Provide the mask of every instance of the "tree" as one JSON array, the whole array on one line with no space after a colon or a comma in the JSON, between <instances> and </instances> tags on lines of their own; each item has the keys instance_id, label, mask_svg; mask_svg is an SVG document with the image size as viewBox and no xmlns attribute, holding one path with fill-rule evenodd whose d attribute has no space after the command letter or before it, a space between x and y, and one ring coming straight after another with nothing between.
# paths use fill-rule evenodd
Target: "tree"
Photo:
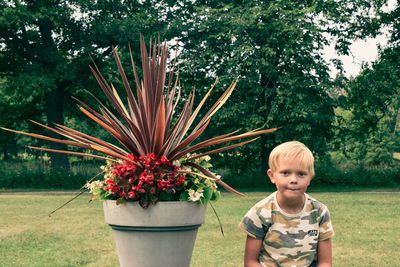
<instances>
[{"instance_id":1,"label":"tree","mask_svg":"<svg viewBox=\"0 0 400 267\"><path fill-rule=\"evenodd\" d=\"M150 37L162 32L167 26L160 20L158 8L155 1L108 1L100 0L95 2L86 0L74 1L65 0L61 1L48 0L10 1L2 0L0 4L1 11L0 20L0 75L6 78L2 84L1 93L8 95L13 95L17 99L23 99L34 113L45 114L48 125L64 123L64 101L70 101L70 94L82 93L82 88L92 87L94 83L87 65L90 61L89 54L93 54L96 62L100 63L110 55L112 45L128 46L128 42L137 46L140 32ZM61 154L52 154L51 159L52 167L68 167L68 161L66 156ZM65 146L61 144L50 143L51 149L65 150ZM20 110L20 119L32 118L26 110ZM8 120L12 120L13 116L6 115Z\"/></svg>"},{"instance_id":2,"label":"tree","mask_svg":"<svg viewBox=\"0 0 400 267\"><path fill-rule=\"evenodd\" d=\"M337 141L334 143L334 147L339 149L347 159L355 160L359 164L363 162L374 165L389 164L393 161L393 153L400 150L399 126L400 120L400 52L399 18L400 7L398 6L390 12L377 9L377 19L373 28L369 23L362 25L362 36L374 35L382 30L385 26L389 28L389 42L388 46L380 49L379 58L370 65L364 65L361 73L356 77L349 79L338 77L336 82L340 83L342 96L337 100L338 108L336 112Z\"/></svg>"},{"instance_id":3,"label":"tree","mask_svg":"<svg viewBox=\"0 0 400 267\"><path fill-rule=\"evenodd\" d=\"M195 1L189 13L186 9L178 14L186 28L181 39L183 63L182 72L186 85L196 85L197 90L208 87L217 76L220 84L217 88L223 88L233 80L239 78L237 89L230 101L230 106L222 111L218 120L219 128L248 128L255 125L261 127L283 127L274 135L263 136L258 146L248 146L237 153L236 162L241 161L244 165L254 169L254 159L261 156L263 172L267 166L266 159L270 151L276 144L284 141L296 139L305 142L316 154L323 154L327 148L327 142L331 136L331 124L333 120L333 104L327 93L330 83L327 64L322 57L320 51L329 41L326 33L336 36L341 35L337 42L337 49L344 53L348 53L349 38L356 35L356 30L349 31L345 37L342 32L353 19L352 15L366 7L366 1L360 1L363 5L356 6L354 1L307 1L303 2L293 1L203 1Z\"/></svg>"}]
</instances>

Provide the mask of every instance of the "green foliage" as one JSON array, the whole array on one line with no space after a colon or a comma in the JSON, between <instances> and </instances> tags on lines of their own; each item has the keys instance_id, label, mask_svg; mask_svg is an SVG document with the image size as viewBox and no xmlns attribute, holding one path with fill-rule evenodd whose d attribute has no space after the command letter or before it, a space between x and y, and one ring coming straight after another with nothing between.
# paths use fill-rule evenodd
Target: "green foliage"
<instances>
[{"instance_id":1,"label":"green foliage","mask_svg":"<svg viewBox=\"0 0 400 267\"><path fill-rule=\"evenodd\" d=\"M59 89L56 108L64 108L65 125L110 142L115 141L91 121L83 119L70 96L75 95L90 106L98 105L83 89L88 90L98 96L98 88L87 67L90 53L108 81L112 81L116 88L122 88L110 56L112 44L118 47L123 65L130 63L127 44L138 48L139 33L154 40L158 34L169 40L177 40L179 45L181 78L185 93L196 85L196 94L204 95L218 76L219 81L210 97L211 104L236 77L240 79L230 99L213 121L214 127L206 130L200 138L207 138L230 130L282 126L280 131L251 144L221 156L214 157L214 165L219 169L231 168L223 176L229 184L259 184L266 176L255 174L261 165L266 167L266 159L271 148L281 142L294 139L304 142L321 158L329 150L335 162L381 166L392 164L393 153L400 151L398 127L399 115L399 56L400 32L399 22L400 6L389 12L381 7L388 1L344 1L252 1L248 2L204 0L196 1L87 1L12 1L0 0L0 126L31 132L44 133L25 121L31 119L44 122L49 114L49 92ZM380 59L370 66L365 66L362 74L350 80L341 77L332 83L329 78L327 62L323 60L320 49L330 41L328 35L336 37L336 50L341 54L348 54L351 39L377 36L384 26L388 26L389 46L381 49ZM1 132L0 143L5 150L18 145L19 150L32 140ZM340 69L341 61L334 59L333 64ZM140 55L134 51L133 58L138 63ZM127 70L128 79L133 76L132 70ZM34 146L47 146L44 142ZM101 102L106 99L99 95Z\"/></svg>"},{"instance_id":2,"label":"green foliage","mask_svg":"<svg viewBox=\"0 0 400 267\"><path fill-rule=\"evenodd\" d=\"M0 91L1 96L12 101L0 101L1 106L0 111L5 109L9 112L3 113L0 122L1 126L10 126L8 122L13 122L14 126L20 130L22 121L29 119L64 124L64 101L70 102L70 95L76 95L82 92L82 88L93 89L93 82L90 78L90 72L87 66L90 61L89 54L92 54L96 61L100 63L97 57L102 58L110 55L112 45L120 45L127 46L129 42L137 46L140 32L148 37L163 33L167 25L163 23L159 11L164 4L156 5L157 1L131 1L127 3L123 1L89 1L85 0L73 1L13 1L1 0L0 5L1 12L0 17L0 76L7 78L1 80ZM52 163L54 167L67 167L68 163L65 157L53 157ZM70 120L74 118L75 112L69 110L76 105L67 105L65 113ZM66 149L64 145L50 144L52 149ZM2 139L0 140L2 144L9 142ZM17 119L13 111L18 114Z\"/></svg>"},{"instance_id":3,"label":"green foliage","mask_svg":"<svg viewBox=\"0 0 400 267\"><path fill-rule=\"evenodd\" d=\"M335 121L333 126L335 131L335 138L332 143L332 158L339 163L350 161L353 165L392 166L394 153L400 150L400 135L399 131L400 111L400 39L398 23L399 5L389 12L378 7L383 3L372 1L371 3L376 9L378 16L368 22L364 21L360 23L362 31L361 36L375 35L384 26L388 27L389 44L384 48L380 48L379 58L370 65L364 65L362 72L357 76L349 80L341 76L337 77L334 88L330 95L336 100Z\"/></svg>"},{"instance_id":4,"label":"green foliage","mask_svg":"<svg viewBox=\"0 0 400 267\"><path fill-rule=\"evenodd\" d=\"M88 180L101 171L98 166L100 166L100 161L72 164L71 172L65 171L61 172L53 171L49 168L47 163L31 160L25 161L0 161L0 188L36 189L80 189ZM375 187L395 187L400 185L400 165L396 164L389 166L370 166L366 165L362 166L352 164L348 161L340 162L334 162L326 160L316 162L316 175L312 182L312 186L323 187L355 187L353 186L370 188ZM222 175L222 180L240 191L240 188L268 188L275 191L274 185L270 183L269 179L267 175L261 175L258 171L252 172L242 172L239 176L237 173L231 172L229 168L215 170ZM192 177L188 180L192 184L192 188L195 192L199 188L204 189L202 200L210 199L215 200L219 199L219 195L218 191L214 191L212 185L203 182L205 180L198 180L194 185L194 181L198 177ZM189 199L189 194L181 194L181 197ZM93 193L105 193L104 189ZM103 198L108 198L104 194ZM213 194L209 194L212 190Z\"/></svg>"},{"instance_id":5,"label":"green foliage","mask_svg":"<svg viewBox=\"0 0 400 267\"><path fill-rule=\"evenodd\" d=\"M341 162L328 160L325 158L316 162L315 171L316 173L314 178L311 183L311 187L315 187L322 188L326 187L331 188L335 187L339 188L348 187L375 188L383 187L388 188L395 187L397 188L400 184L400 164L394 164L390 166L386 166L357 165L345 160ZM254 188L267 188L271 190L275 190L275 186L270 181L267 175L262 175L257 171L251 172L249 171L238 174L225 169L217 172L222 174L223 180L239 190L242 188Z\"/></svg>"},{"instance_id":6,"label":"green foliage","mask_svg":"<svg viewBox=\"0 0 400 267\"><path fill-rule=\"evenodd\" d=\"M196 85L197 90L204 91L208 84L217 77L219 81L215 90L220 90L235 77L239 78L236 91L228 104L217 116L216 127L204 134L213 135L221 129L232 129L257 127L282 127L278 132L244 148L237 149L226 157L220 159L225 165L234 160L242 168L254 168L254 159L258 168L262 165L266 165L265 160L270 150L278 143L295 139L304 142L317 154L324 154L328 148L326 144L332 137L331 124L333 120L333 103L327 93L330 83L327 64L319 52L329 41L325 34L339 35L339 28L345 29L352 20L351 16L358 10L365 10L366 4L354 5L345 1L330 2L314 1L302 3L287 1L253 1L249 2L207 1L196 1L192 6L194 12L186 13L182 10L176 10L185 30L181 39L183 60L182 75L186 86ZM349 45L348 38L357 34L353 32L347 36L342 36L338 48L345 54Z\"/></svg>"},{"instance_id":7,"label":"green foliage","mask_svg":"<svg viewBox=\"0 0 400 267\"><path fill-rule=\"evenodd\" d=\"M312 182L312 185L317 186L347 186L376 187L391 187L400 185L400 165L396 164L389 166L356 165L349 162L342 162L342 163L327 160L318 162L315 169L316 171L315 177Z\"/></svg>"},{"instance_id":8,"label":"green foliage","mask_svg":"<svg viewBox=\"0 0 400 267\"><path fill-rule=\"evenodd\" d=\"M49 167L47 162L32 160L14 160L10 161L0 161L0 188L17 188L21 189L25 188L48 189L72 189L76 190L80 188L92 177L101 171L99 168L99 162L88 162L86 163L82 162L76 165L73 163L70 171L64 170L53 170Z\"/></svg>"},{"instance_id":9,"label":"green foliage","mask_svg":"<svg viewBox=\"0 0 400 267\"><path fill-rule=\"evenodd\" d=\"M335 157L342 155L355 164L366 164L375 165L392 163L394 152L400 151L400 133L399 129L400 117L400 47L395 48L388 48L380 52L380 59L373 63L371 67L366 66L360 75L347 81L339 77L337 81L339 85L336 93L338 106L335 111L336 118L334 125L336 132L336 139L332 142L334 151L336 149Z\"/></svg>"}]
</instances>

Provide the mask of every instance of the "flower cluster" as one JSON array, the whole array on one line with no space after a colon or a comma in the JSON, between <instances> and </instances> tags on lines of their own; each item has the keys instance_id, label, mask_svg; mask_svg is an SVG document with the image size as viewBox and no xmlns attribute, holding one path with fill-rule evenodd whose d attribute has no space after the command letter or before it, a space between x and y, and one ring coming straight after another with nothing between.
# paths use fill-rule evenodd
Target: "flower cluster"
<instances>
[{"instance_id":1,"label":"flower cluster","mask_svg":"<svg viewBox=\"0 0 400 267\"><path fill-rule=\"evenodd\" d=\"M207 179L200 176L192 175L187 175L184 183L185 185L185 192L181 193L180 200L187 201L200 201L201 203L205 203L210 200L218 200L220 196L220 192L217 189L217 185L215 180L211 179ZM209 170L212 166L209 161L211 160L210 156L205 156L194 160L194 164L195 163L205 169ZM192 173L196 171L187 166L184 166L184 169ZM221 176L213 174L218 178Z\"/></svg>"},{"instance_id":2,"label":"flower cluster","mask_svg":"<svg viewBox=\"0 0 400 267\"><path fill-rule=\"evenodd\" d=\"M102 167L104 174L104 181L94 181L85 185L94 195L99 195L101 199L115 199L120 202L127 201L138 201L143 207L147 207L151 203L155 203L160 200L175 200L198 201L204 203L211 199L217 198L217 188L214 180L196 176L194 171L187 166L183 166L181 161L176 161L172 163L164 156L157 158L154 153L143 156L128 155L128 160L122 160L117 162L107 161L107 165ZM209 157L197 159L197 163L210 168Z\"/></svg>"},{"instance_id":3,"label":"flower cluster","mask_svg":"<svg viewBox=\"0 0 400 267\"><path fill-rule=\"evenodd\" d=\"M200 200L200 198L204 196L203 192L204 192L203 188L198 188L197 191L196 191L192 189L190 189L188 190L189 198L192 201L196 201Z\"/></svg>"}]
</instances>

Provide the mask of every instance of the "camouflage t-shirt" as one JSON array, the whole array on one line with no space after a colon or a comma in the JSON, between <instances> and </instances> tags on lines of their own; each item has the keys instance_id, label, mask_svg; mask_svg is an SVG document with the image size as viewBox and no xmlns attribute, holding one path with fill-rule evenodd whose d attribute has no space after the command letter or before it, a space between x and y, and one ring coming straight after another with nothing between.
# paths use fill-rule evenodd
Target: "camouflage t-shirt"
<instances>
[{"instance_id":1,"label":"camouflage t-shirt","mask_svg":"<svg viewBox=\"0 0 400 267\"><path fill-rule=\"evenodd\" d=\"M303 210L297 214L289 214L281 210L276 200L276 192L275 192L252 207L243 218L239 226L244 231L253 238L263 240L259 258L259 262L265 267L288 266L309 266L312 262L317 260L317 249L318 241L326 240L333 237L334 233L331 222L329 212L326 206L306 194L306 200Z\"/></svg>"}]
</instances>

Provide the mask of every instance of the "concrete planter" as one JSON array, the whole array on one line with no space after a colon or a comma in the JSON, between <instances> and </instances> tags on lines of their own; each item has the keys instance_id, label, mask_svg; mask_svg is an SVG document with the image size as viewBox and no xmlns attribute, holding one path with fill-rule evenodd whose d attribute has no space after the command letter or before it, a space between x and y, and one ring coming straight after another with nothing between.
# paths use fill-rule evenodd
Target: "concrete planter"
<instances>
[{"instance_id":1,"label":"concrete planter","mask_svg":"<svg viewBox=\"0 0 400 267\"><path fill-rule=\"evenodd\" d=\"M206 206L199 203L174 201L159 202L154 205L150 205L148 209L144 209L136 202L130 202L116 206L116 201L106 199L103 203L105 222L111 226L118 252L119 259L121 267L189 267L198 228L204 223L206 211Z\"/></svg>"}]
</instances>

